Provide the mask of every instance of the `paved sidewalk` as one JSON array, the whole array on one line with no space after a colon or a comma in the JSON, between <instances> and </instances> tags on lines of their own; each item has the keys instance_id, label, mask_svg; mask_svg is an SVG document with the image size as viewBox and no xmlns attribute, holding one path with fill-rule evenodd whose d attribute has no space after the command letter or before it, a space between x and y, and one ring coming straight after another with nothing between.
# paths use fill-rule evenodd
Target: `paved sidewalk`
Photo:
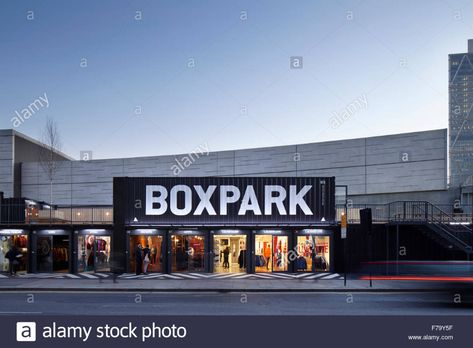
<instances>
[{"instance_id":1,"label":"paved sidewalk","mask_svg":"<svg viewBox=\"0 0 473 348\"><path fill-rule=\"evenodd\" d=\"M270 279L181 279L177 280L169 279L164 280L130 279L118 279L115 283L112 278L98 280L90 279L26 279L11 278L7 279L0 279L0 292L11 291L30 291L34 292L49 291L105 291L128 292L371 292L414 292L451 291L457 289L464 291L473 291L472 283L450 282L406 281L396 281L384 280L374 281L372 288L367 280L348 279L346 287L343 280L326 280Z\"/></svg>"},{"instance_id":2,"label":"paved sidewalk","mask_svg":"<svg viewBox=\"0 0 473 348\"><path fill-rule=\"evenodd\" d=\"M157 273L150 273L137 275L133 273L128 273L120 274L117 278L124 279L134 279L163 280L170 279L174 280L193 279L290 279L307 280L324 279L339 280L344 278L340 274L327 272L308 273L257 273L253 274L241 273L201 273L184 272L171 274ZM19 279L97 279L105 279L113 277L111 273L88 272L75 274L65 273L19 273L13 277L6 274L0 274L0 279L10 278Z\"/></svg>"}]
</instances>

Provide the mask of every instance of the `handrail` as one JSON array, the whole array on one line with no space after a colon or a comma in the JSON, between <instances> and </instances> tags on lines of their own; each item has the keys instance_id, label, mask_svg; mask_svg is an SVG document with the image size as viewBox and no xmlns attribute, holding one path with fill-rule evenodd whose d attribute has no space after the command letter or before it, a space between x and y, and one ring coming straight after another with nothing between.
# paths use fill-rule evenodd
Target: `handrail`
<instances>
[{"instance_id":1,"label":"handrail","mask_svg":"<svg viewBox=\"0 0 473 348\"><path fill-rule=\"evenodd\" d=\"M433 228L437 229L437 233L443 233L445 238L456 245L461 249L468 253L472 253L472 248L470 244L463 240L458 233L468 233L470 239L473 232L471 229L463 225L458 225L461 230L454 231L450 224L455 221L455 217L448 214L438 207L426 201L403 201L401 202L394 202L389 205L389 218L390 222L395 222L404 221L411 222L415 221L430 224L432 229ZM394 211L395 215L392 218L391 211ZM402 215L402 219L398 219L400 215Z\"/></svg>"},{"instance_id":2,"label":"handrail","mask_svg":"<svg viewBox=\"0 0 473 348\"><path fill-rule=\"evenodd\" d=\"M49 224L88 224L92 225L113 224L113 206L61 206L54 209L39 209L22 204L9 204L7 205L2 205L2 219L0 223L9 225L18 224L34 225Z\"/></svg>"},{"instance_id":3,"label":"handrail","mask_svg":"<svg viewBox=\"0 0 473 348\"><path fill-rule=\"evenodd\" d=\"M457 219L453 216L445 212L441 209L435 205L427 201L400 201L396 202L389 203L389 210L390 212L397 203L402 203L402 209L403 219L400 221L417 221L432 222L444 224L448 223L457 222ZM472 232L469 228L463 225L457 225L466 232ZM389 221L392 222L399 221L399 219L392 219L390 214L389 217ZM413 216L416 209L421 213ZM399 211L399 209L393 209L395 210Z\"/></svg>"},{"instance_id":4,"label":"handrail","mask_svg":"<svg viewBox=\"0 0 473 348\"><path fill-rule=\"evenodd\" d=\"M473 215L466 214L456 215L449 214L437 206L427 201L395 201L390 203L370 204L354 204L348 205L348 209L345 212L345 205L336 205L336 221L340 222L341 214L346 212L348 223L356 224L360 222L360 209L367 208L372 208L372 223L406 222L404 223L415 222L427 223L432 222L445 224L452 223L457 223L456 230L471 232L471 229L461 223L472 223ZM113 223L113 206L109 205L94 205L88 206L80 205L58 206L54 210L45 209L41 210L29 208L24 205L14 204L2 205L3 224L109 224Z\"/></svg>"},{"instance_id":5,"label":"handrail","mask_svg":"<svg viewBox=\"0 0 473 348\"><path fill-rule=\"evenodd\" d=\"M442 220L439 220L435 218L435 214L428 214L428 210L427 212L427 216L431 218L427 221L436 223L443 232L449 235L450 238L452 238L462 245L464 248L468 248L471 249L471 245L468 244L449 231L444 227L443 226L444 224ZM428 202L425 202L427 207L431 207L432 209L436 209L440 211L444 216L451 217L446 213L444 212L440 209L432 204ZM466 228L468 230L464 232L466 232L473 233L469 229L462 225L459 225ZM421 206L420 209L422 209Z\"/></svg>"},{"instance_id":6,"label":"handrail","mask_svg":"<svg viewBox=\"0 0 473 348\"><path fill-rule=\"evenodd\" d=\"M460 244L464 247L463 248L471 250L472 248L472 246L467 243L456 236L449 231L442 227L442 224L439 224L435 226L437 226L445 233L449 235L449 237L454 239Z\"/></svg>"}]
</instances>

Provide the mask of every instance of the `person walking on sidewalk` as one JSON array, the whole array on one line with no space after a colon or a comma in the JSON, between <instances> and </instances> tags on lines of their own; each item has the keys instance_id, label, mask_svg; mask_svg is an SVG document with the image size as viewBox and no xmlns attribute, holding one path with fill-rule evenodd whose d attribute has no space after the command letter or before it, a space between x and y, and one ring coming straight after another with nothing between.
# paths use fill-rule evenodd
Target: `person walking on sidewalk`
<instances>
[{"instance_id":1,"label":"person walking on sidewalk","mask_svg":"<svg viewBox=\"0 0 473 348\"><path fill-rule=\"evenodd\" d=\"M151 252L148 244L143 250L143 270L144 274L148 274L147 272L151 257Z\"/></svg>"},{"instance_id":2,"label":"person walking on sidewalk","mask_svg":"<svg viewBox=\"0 0 473 348\"><path fill-rule=\"evenodd\" d=\"M19 259L22 255L15 245L12 245L8 252L6 253L5 258L9 260L9 273L11 276L16 275L16 268L19 264Z\"/></svg>"},{"instance_id":3,"label":"person walking on sidewalk","mask_svg":"<svg viewBox=\"0 0 473 348\"><path fill-rule=\"evenodd\" d=\"M142 273L143 261L142 247L140 243L138 243L135 250L136 275L140 275Z\"/></svg>"}]
</instances>

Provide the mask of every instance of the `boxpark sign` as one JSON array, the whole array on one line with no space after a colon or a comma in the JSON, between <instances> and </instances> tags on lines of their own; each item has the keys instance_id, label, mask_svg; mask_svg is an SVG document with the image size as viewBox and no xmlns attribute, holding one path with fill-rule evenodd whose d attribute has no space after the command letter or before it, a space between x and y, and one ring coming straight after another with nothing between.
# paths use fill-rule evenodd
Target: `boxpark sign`
<instances>
[{"instance_id":1,"label":"boxpark sign","mask_svg":"<svg viewBox=\"0 0 473 348\"><path fill-rule=\"evenodd\" d=\"M161 225L203 225L292 224L316 224L323 221L330 222L335 220L335 177L180 177L115 177L114 182L114 216L115 223Z\"/></svg>"}]
</instances>

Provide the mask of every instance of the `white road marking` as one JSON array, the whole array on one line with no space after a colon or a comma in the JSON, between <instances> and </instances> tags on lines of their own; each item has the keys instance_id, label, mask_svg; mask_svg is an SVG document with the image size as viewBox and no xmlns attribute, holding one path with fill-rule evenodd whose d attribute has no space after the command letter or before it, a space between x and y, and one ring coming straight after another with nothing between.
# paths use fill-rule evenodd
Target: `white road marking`
<instances>
[{"instance_id":1,"label":"white road marking","mask_svg":"<svg viewBox=\"0 0 473 348\"><path fill-rule=\"evenodd\" d=\"M288 279L288 278L283 276L279 274L260 273L254 273L256 274L248 274L249 277L253 277L263 279L272 279L276 278L283 279Z\"/></svg>"},{"instance_id":2,"label":"white road marking","mask_svg":"<svg viewBox=\"0 0 473 348\"><path fill-rule=\"evenodd\" d=\"M197 272L187 273L174 273L170 274L160 273L143 274L137 275L133 273L125 273L118 276L118 279L171 279L175 280L194 279L272 279L297 280L333 279L342 277L337 273L331 273L327 272L313 273L309 272L299 273L253 273L195 273ZM20 274L16 277L23 279L84 279L82 278L94 279L107 278L112 276L110 274L102 273L87 273L82 273L77 274L55 273L32 273ZM0 274L0 278L14 278L4 274Z\"/></svg>"},{"instance_id":3,"label":"white road marking","mask_svg":"<svg viewBox=\"0 0 473 348\"><path fill-rule=\"evenodd\" d=\"M162 277L162 275L160 274L156 274L158 275L149 275L145 278L142 279L154 279Z\"/></svg>"},{"instance_id":4,"label":"white road marking","mask_svg":"<svg viewBox=\"0 0 473 348\"><path fill-rule=\"evenodd\" d=\"M176 279L183 279L178 276L169 274L163 274L165 275L161 275L167 278Z\"/></svg>"},{"instance_id":5,"label":"white road marking","mask_svg":"<svg viewBox=\"0 0 473 348\"><path fill-rule=\"evenodd\" d=\"M331 274L324 277L321 279L332 279L340 276L339 274L335 273L336 274Z\"/></svg>"},{"instance_id":6,"label":"white road marking","mask_svg":"<svg viewBox=\"0 0 473 348\"><path fill-rule=\"evenodd\" d=\"M234 273L232 274L220 274L216 277L214 278L218 279L235 278L239 275L241 274L236 273L236 274Z\"/></svg>"},{"instance_id":7,"label":"white road marking","mask_svg":"<svg viewBox=\"0 0 473 348\"><path fill-rule=\"evenodd\" d=\"M180 274L178 274L179 277L191 279L199 279L200 277L190 274L184 273Z\"/></svg>"},{"instance_id":8,"label":"white road marking","mask_svg":"<svg viewBox=\"0 0 473 348\"><path fill-rule=\"evenodd\" d=\"M73 274L69 274L65 275L66 277L76 279L80 279L81 277L77 275Z\"/></svg>"},{"instance_id":9,"label":"white road marking","mask_svg":"<svg viewBox=\"0 0 473 348\"><path fill-rule=\"evenodd\" d=\"M136 275L132 276L129 276L125 278L122 279L137 279L143 277L140 275Z\"/></svg>"},{"instance_id":10,"label":"white road marking","mask_svg":"<svg viewBox=\"0 0 473 348\"><path fill-rule=\"evenodd\" d=\"M305 279L315 279L320 278L327 275L326 273L321 273L317 274L312 274L304 278Z\"/></svg>"}]
</instances>

